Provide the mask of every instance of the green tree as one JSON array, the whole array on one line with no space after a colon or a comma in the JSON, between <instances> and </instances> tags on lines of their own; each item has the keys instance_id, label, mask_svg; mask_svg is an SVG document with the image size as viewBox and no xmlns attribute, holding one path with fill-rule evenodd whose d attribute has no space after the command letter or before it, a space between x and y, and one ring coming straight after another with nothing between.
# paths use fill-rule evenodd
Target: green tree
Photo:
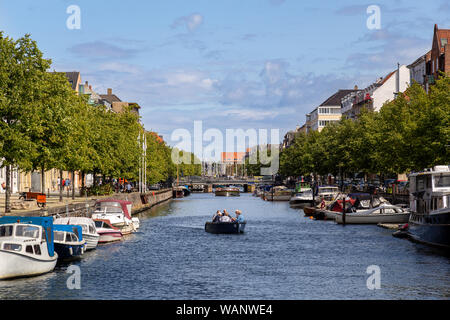
<instances>
[{"instance_id":1,"label":"green tree","mask_svg":"<svg viewBox=\"0 0 450 320\"><path fill-rule=\"evenodd\" d=\"M19 166L23 169L31 169L33 156L36 152L36 147L31 138L30 132L38 121L40 116L36 109L41 99L42 91L46 76L46 71L50 66L51 61L43 58L43 54L38 48L36 42L26 35L16 41L0 32L0 119L0 134L1 138L0 149L0 159L2 159L2 166L6 167L6 187L5 212L9 213L11 209L10 202L11 189L10 182L10 166Z\"/></svg>"}]
</instances>

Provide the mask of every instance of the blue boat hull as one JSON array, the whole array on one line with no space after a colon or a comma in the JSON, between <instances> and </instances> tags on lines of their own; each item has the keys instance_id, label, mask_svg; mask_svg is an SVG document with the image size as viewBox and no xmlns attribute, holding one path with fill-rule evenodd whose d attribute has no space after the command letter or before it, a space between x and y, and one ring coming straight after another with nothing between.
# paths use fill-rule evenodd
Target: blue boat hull
<instances>
[{"instance_id":1,"label":"blue boat hull","mask_svg":"<svg viewBox=\"0 0 450 320\"><path fill-rule=\"evenodd\" d=\"M408 224L408 234L411 239L415 241L430 245L447 249L450 249L450 212L447 212L438 214L428 215L413 213L412 212Z\"/></svg>"},{"instance_id":2,"label":"blue boat hull","mask_svg":"<svg viewBox=\"0 0 450 320\"><path fill-rule=\"evenodd\" d=\"M64 260L80 258L82 255L84 250L83 249L84 245L69 245L57 243L54 244L55 250L58 254L58 259Z\"/></svg>"},{"instance_id":3,"label":"blue boat hull","mask_svg":"<svg viewBox=\"0 0 450 320\"><path fill-rule=\"evenodd\" d=\"M206 222L205 227L205 231L209 233L218 234L235 234L244 233L246 224L245 222L241 223L213 222Z\"/></svg>"}]
</instances>

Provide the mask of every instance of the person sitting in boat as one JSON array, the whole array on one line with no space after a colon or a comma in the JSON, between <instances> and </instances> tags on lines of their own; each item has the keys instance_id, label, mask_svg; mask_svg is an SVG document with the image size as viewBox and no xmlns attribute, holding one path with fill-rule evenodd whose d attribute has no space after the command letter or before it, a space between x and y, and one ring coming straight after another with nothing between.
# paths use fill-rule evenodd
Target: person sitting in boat
<instances>
[{"instance_id":1,"label":"person sitting in boat","mask_svg":"<svg viewBox=\"0 0 450 320\"><path fill-rule=\"evenodd\" d=\"M222 218L222 212L221 214L220 210L216 210L218 211L214 214L212 221L213 222L220 222L221 216Z\"/></svg>"},{"instance_id":2,"label":"person sitting in boat","mask_svg":"<svg viewBox=\"0 0 450 320\"><path fill-rule=\"evenodd\" d=\"M221 222L232 222L232 220L229 214L225 209L223 212L222 218L221 216L220 221Z\"/></svg>"},{"instance_id":3,"label":"person sitting in boat","mask_svg":"<svg viewBox=\"0 0 450 320\"><path fill-rule=\"evenodd\" d=\"M235 212L236 216L237 217L233 218L232 219L233 222L242 223L244 222L244 217L242 216L242 212L240 210L236 210Z\"/></svg>"}]
</instances>

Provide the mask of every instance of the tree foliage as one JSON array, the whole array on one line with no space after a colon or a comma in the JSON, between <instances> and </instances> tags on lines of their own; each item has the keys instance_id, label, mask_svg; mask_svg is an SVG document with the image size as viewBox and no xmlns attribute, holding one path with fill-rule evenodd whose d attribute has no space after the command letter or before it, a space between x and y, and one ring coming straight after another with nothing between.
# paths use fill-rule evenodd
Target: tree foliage
<instances>
[{"instance_id":1,"label":"tree foliage","mask_svg":"<svg viewBox=\"0 0 450 320\"><path fill-rule=\"evenodd\" d=\"M413 83L405 92L383 106L379 112L364 110L356 120L343 119L337 123L326 126L320 133L315 131L305 134L299 134L294 141L293 145L283 151L280 156L280 172L286 176L297 176L311 174L363 173L392 174L416 171L439 164L448 164L450 160L449 148L450 142L450 78L442 74L428 94L424 90L419 84Z\"/></svg>"}]
</instances>

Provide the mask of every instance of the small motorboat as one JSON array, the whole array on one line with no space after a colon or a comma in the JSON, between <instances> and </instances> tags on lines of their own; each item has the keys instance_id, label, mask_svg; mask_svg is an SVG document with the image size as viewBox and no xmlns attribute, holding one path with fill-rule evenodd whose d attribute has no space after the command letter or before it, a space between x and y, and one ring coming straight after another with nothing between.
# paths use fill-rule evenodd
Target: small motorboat
<instances>
[{"instance_id":1,"label":"small motorboat","mask_svg":"<svg viewBox=\"0 0 450 320\"><path fill-rule=\"evenodd\" d=\"M368 224L391 223L391 224L398 223L407 223L409 219L410 213L409 211L401 207L385 203L383 203L378 206L367 210L356 210L356 212L350 212L345 214L345 224ZM336 212L335 221L340 224L344 223L343 222L343 212Z\"/></svg>"},{"instance_id":2,"label":"small motorboat","mask_svg":"<svg viewBox=\"0 0 450 320\"><path fill-rule=\"evenodd\" d=\"M215 196L227 196L225 197L232 196L240 196L240 191L238 187L217 187L215 191Z\"/></svg>"},{"instance_id":3,"label":"small motorboat","mask_svg":"<svg viewBox=\"0 0 450 320\"><path fill-rule=\"evenodd\" d=\"M8 216L6 217L0 217L0 279L8 279L12 278L34 276L50 272L54 269L59 255L54 251L53 228L53 219L50 217L26 217Z\"/></svg>"},{"instance_id":4,"label":"small motorboat","mask_svg":"<svg viewBox=\"0 0 450 320\"><path fill-rule=\"evenodd\" d=\"M115 227L111 224L109 220L95 219L94 221L96 226L97 232L100 236L99 238L99 242L100 244L112 242L120 241L123 239L123 235L119 228Z\"/></svg>"},{"instance_id":5,"label":"small motorboat","mask_svg":"<svg viewBox=\"0 0 450 320\"><path fill-rule=\"evenodd\" d=\"M93 219L85 217L64 217L55 219L54 224L67 225L78 225L82 227L82 236L86 243L86 250L91 250L96 248L99 240L99 235L96 230L95 224Z\"/></svg>"},{"instance_id":6,"label":"small motorboat","mask_svg":"<svg viewBox=\"0 0 450 320\"><path fill-rule=\"evenodd\" d=\"M183 198L185 193L183 189L184 188L178 187L177 187L173 189L173 198Z\"/></svg>"},{"instance_id":7,"label":"small motorboat","mask_svg":"<svg viewBox=\"0 0 450 320\"><path fill-rule=\"evenodd\" d=\"M63 260L71 260L76 259L81 257L85 251L86 247L85 241L82 237L82 227L78 225L60 225L56 224L54 227L54 244L55 250L58 254L58 259Z\"/></svg>"},{"instance_id":8,"label":"small motorboat","mask_svg":"<svg viewBox=\"0 0 450 320\"><path fill-rule=\"evenodd\" d=\"M295 208L303 208L307 206L311 206L313 203L313 193L312 189L307 189L297 193L293 196L290 198L289 203L290 207Z\"/></svg>"},{"instance_id":9,"label":"small motorboat","mask_svg":"<svg viewBox=\"0 0 450 320\"><path fill-rule=\"evenodd\" d=\"M123 235L126 235L136 231L140 225L138 217L131 217L132 203L131 201L120 200L114 199L104 199L97 201L95 207L95 211L92 215L92 218L98 220L109 220L112 226L117 227L121 231Z\"/></svg>"},{"instance_id":10,"label":"small motorboat","mask_svg":"<svg viewBox=\"0 0 450 320\"><path fill-rule=\"evenodd\" d=\"M323 201L323 200L329 202L329 201L333 201L338 197L339 193L339 188L334 186L320 186L319 188L318 186L318 191L317 195L315 199L316 203L319 203Z\"/></svg>"},{"instance_id":11,"label":"small motorboat","mask_svg":"<svg viewBox=\"0 0 450 320\"><path fill-rule=\"evenodd\" d=\"M239 223L237 222L206 222L205 225L205 231L209 233L218 234L237 234L244 233L246 224L246 222Z\"/></svg>"},{"instance_id":12,"label":"small motorboat","mask_svg":"<svg viewBox=\"0 0 450 320\"><path fill-rule=\"evenodd\" d=\"M266 192L265 196L265 200L268 201L290 201L291 198L294 191L287 188L283 186L277 186L272 189L273 191Z\"/></svg>"}]
</instances>

